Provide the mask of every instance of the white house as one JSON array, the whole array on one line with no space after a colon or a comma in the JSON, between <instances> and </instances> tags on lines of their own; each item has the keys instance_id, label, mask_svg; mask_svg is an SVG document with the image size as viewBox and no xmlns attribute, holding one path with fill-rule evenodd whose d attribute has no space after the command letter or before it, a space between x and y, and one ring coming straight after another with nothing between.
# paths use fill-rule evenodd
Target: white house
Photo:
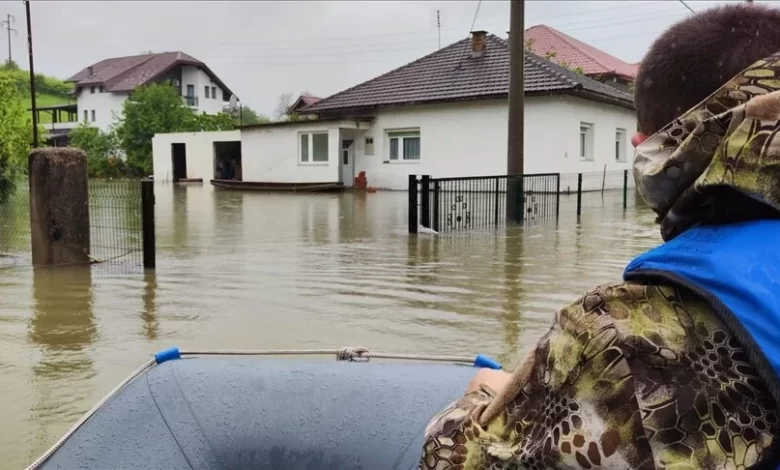
<instances>
[{"instance_id":1,"label":"white house","mask_svg":"<svg viewBox=\"0 0 780 470\"><path fill-rule=\"evenodd\" d=\"M86 67L67 80L75 84L76 109L70 109L71 115L74 110L79 122L85 121L92 123L101 129L106 130L113 124L115 116L121 116L124 102L128 99L130 92L137 87L152 83L169 83L178 89L187 105L199 113L215 114L222 112L233 93L215 73L204 63L182 52L164 52L106 59ZM56 130L75 127L78 122L61 122L57 125L53 125L51 129Z\"/></svg>"},{"instance_id":2,"label":"white house","mask_svg":"<svg viewBox=\"0 0 780 470\"><path fill-rule=\"evenodd\" d=\"M352 186L357 175L364 171L368 185L381 189L406 189L409 174L428 174L434 177L480 176L506 174L507 143L509 52L506 40L477 30L471 38L453 44L404 66L300 109L299 114L317 115L315 119L243 126L240 131L240 159L243 181L278 183L341 183L346 187ZM630 136L636 128L632 97L628 93L566 69L529 52L525 60L525 173L557 173L568 174L622 170L630 167ZM155 179L169 179L172 172L172 144L199 145L194 138L178 135L156 135L155 140ZM193 174L188 172L188 178L216 178L215 174ZM215 158L212 152L209 163L197 167L215 168ZM204 154L199 150L188 153L188 158Z\"/></svg>"}]
</instances>

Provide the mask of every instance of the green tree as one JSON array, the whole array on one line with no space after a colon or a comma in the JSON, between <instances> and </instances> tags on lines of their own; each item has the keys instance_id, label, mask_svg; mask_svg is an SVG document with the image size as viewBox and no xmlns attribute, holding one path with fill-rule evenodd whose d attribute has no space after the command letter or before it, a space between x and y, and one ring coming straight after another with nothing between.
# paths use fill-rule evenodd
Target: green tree
<instances>
[{"instance_id":1,"label":"green tree","mask_svg":"<svg viewBox=\"0 0 780 470\"><path fill-rule=\"evenodd\" d=\"M185 104L177 89L167 84L153 84L135 89L128 100L124 104L122 117L118 121L116 125L116 133L121 149L125 152L129 169L137 176L144 176L152 173L152 139L156 133L178 132L192 130L196 128L194 113Z\"/></svg>"},{"instance_id":2,"label":"green tree","mask_svg":"<svg viewBox=\"0 0 780 470\"><path fill-rule=\"evenodd\" d=\"M233 117L226 113L219 113L214 115L204 114L194 115L192 121L188 125L186 130L194 132L203 131L213 131L232 130L235 126Z\"/></svg>"},{"instance_id":3,"label":"green tree","mask_svg":"<svg viewBox=\"0 0 780 470\"><path fill-rule=\"evenodd\" d=\"M24 107L23 97L19 92L12 78L0 72L0 202L4 202L14 190L16 177L24 172L26 159L31 147L32 139L32 126L30 118Z\"/></svg>"},{"instance_id":4,"label":"green tree","mask_svg":"<svg viewBox=\"0 0 780 470\"><path fill-rule=\"evenodd\" d=\"M234 123L237 125L249 125L253 124L266 123L271 121L267 116L260 114L256 113L253 109L248 106L242 106L241 110L233 117Z\"/></svg>"},{"instance_id":5,"label":"green tree","mask_svg":"<svg viewBox=\"0 0 780 470\"><path fill-rule=\"evenodd\" d=\"M70 145L82 149L87 153L88 161L89 176L99 178L119 178L127 175L127 169L122 159L117 157L118 144L115 132L104 132L86 122L82 122L79 126L72 130L69 134Z\"/></svg>"}]
</instances>

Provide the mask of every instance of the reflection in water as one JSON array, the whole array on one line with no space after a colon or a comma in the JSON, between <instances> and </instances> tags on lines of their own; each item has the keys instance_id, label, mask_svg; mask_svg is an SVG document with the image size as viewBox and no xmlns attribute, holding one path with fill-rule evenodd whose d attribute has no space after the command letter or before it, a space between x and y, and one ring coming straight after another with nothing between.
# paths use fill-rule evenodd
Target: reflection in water
<instances>
[{"instance_id":1,"label":"reflection in water","mask_svg":"<svg viewBox=\"0 0 780 470\"><path fill-rule=\"evenodd\" d=\"M0 395L0 412L6 433L0 441L0 468L19 468L50 446L75 420L153 352L174 345L184 348L336 348L347 345L364 346L377 351L453 354L485 353L497 357L509 367L550 327L553 312L599 283L617 280L628 259L659 242L653 214L645 209L622 212L622 194L588 197L581 224L575 219L576 196L561 198L561 218L558 224L542 223L525 228L411 236L407 232L407 194L400 192L325 194L297 194L214 191L210 185L156 184L157 271L127 275L106 273L104 269L56 270L2 269L0 280L0 381L9 384Z\"/></svg>"},{"instance_id":2,"label":"reflection in water","mask_svg":"<svg viewBox=\"0 0 780 470\"><path fill-rule=\"evenodd\" d=\"M145 270L144 275L143 310L141 314L143 322L143 327L144 335L147 339L152 340L157 339L158 333L158 321L155 313L156 303L157 281L155 271L151 270Z\"/></svg>"},{"instance_id":3,"label":"reflection in water","mask_svg":"<svg viewBox=\"0 0 780 470\"><path fill-rule=\"evenodd\" d=\"M36 438L43 443L52 441L47 429L52 423L72 422L85 411L78 406L78 402L92 393L90 379L95 376L91 357L84 349L98 339L97 330L92 310L93 301L91 272L89 267L70 268L35 268L33 278L33 315L29 323L28 338L31 343L40 347L41 353L39 360L32 366L34 379L33 384L35 401L31 411L31 419L37 426Z\"/></svg>"},{"instance_id":4,"label":"reflection in water","mask_svg":"<svg viewBox=\"0 0 780 470\"><path fill-rule=\"evenodd\" d=\"M514 234L510 232L504 240L504 288L505 296L502 311L500 315L500 322L502 326L504 337L504 348L499 359L502 362L506 362L518 354L520 333L520 325L523 307L524 290L522 280L523 276L524 254L524 241L521 233L515 230Z\"/></svg>"}]
</instances>

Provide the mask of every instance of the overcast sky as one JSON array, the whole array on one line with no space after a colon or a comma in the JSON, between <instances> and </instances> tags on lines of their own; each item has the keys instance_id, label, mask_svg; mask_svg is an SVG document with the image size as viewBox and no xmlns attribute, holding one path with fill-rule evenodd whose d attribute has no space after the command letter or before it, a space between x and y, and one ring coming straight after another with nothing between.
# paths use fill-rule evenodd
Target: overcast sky
<instances>
[{"instance_id":1,"label":"overcast sky","mask_svg":"<svg viewBox=\"0 0 780 470\"><path fill-rule=\"evenodd\" d=\"M84 2L34 0L31 6L36 71L66 78L92 63L106 58L137 54L147 50L158 52L180 50L205 62L248 105L265 114L271 114L280 93L306 91L324 97L386 72L436 50L438 46L436 11L440 11L442 47L467 37L479 5L475 27L505 37L509 22L509 2L500 0L423 1L380 2L375 0L361 1L210 2L204 1L146 2L92 1ZM655 37L667 27L691 14L679 1L528 1L526 5L526 26L546 24L629 62L639 61ZM19 35L11 38L14 59L27 68L25 15L22 1L2 1L0 5L0 18L10 13L15 16ZM703 10L724 2L687 0L693 10ZM7 47L6 34L0 35L0 57L5 58Z\"/></svg>"}]
</instances>

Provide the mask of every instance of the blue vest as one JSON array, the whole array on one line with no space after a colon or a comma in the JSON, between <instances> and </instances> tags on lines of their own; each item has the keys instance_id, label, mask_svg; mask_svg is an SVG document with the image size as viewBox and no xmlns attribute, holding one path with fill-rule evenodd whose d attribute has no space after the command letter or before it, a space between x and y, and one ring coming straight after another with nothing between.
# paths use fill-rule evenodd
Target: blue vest
<instances>
[{"instance_id":1,"label":"blue vest","mask_svg":"<svg viewBox=\"0 0 780 470\"><path fill-rule=\"evenodd\" d=\"M624 280L646 283L658 283L659 278L668 283L684 286L706 299L736 336L740 340L776 402L780 403L780 220L764 220L736 224L691 228L670 241L639 256L629 263L624 272Z\"/></svg>"}]
</instances>

